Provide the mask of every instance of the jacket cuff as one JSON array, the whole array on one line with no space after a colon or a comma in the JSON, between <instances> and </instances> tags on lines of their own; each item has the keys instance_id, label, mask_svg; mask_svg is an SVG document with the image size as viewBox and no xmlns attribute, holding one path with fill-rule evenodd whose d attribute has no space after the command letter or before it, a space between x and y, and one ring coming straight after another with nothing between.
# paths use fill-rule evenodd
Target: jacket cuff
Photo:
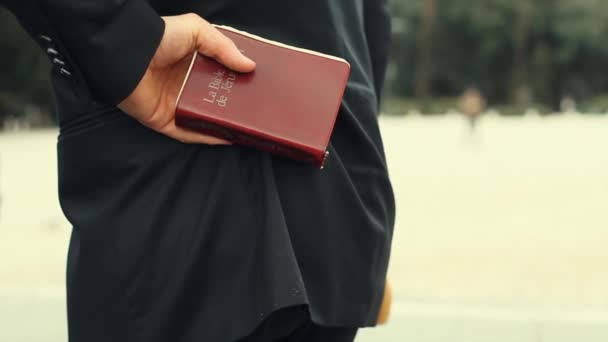
<instances>
[{"instance_id":1,"label":"jacket cuff","mask_svg":"<svg viewBox=\"0 0 608 342\"><path fill-rule=\"evenodd\" d=\"M146 0L128 0L105 27L92 37L90 43L92 47L84 57L84 75L93 94L101 100L112 105L116 105L130 95L139 83L148 67L160 43L164 33L165 23Z\"/></svg>"}]
</instances>

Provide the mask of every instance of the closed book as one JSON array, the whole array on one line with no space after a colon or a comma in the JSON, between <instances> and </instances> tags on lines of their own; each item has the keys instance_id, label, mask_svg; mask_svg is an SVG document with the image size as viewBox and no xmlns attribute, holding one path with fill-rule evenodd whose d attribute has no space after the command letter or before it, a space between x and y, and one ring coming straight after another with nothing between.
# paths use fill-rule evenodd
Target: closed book
<instances>
[{"instance_id":1,"label":"closed book","mask_svg":"<svg viewBox=\"0 0 608 342\"><path fill-rule=\"evenodd\" d=\"M211 58L195 53L177 101L176 125L227 140L239 145L248 146L294 159L311 163L322 168L328 154L327 150L350 71L350 65L343 59L313 51L299 48L266 39L225 26L216 26L220 31L231 39L242 52L256 62L256 70L250 73L239 73L230 70Z\"/></svg>"}]
</instances>

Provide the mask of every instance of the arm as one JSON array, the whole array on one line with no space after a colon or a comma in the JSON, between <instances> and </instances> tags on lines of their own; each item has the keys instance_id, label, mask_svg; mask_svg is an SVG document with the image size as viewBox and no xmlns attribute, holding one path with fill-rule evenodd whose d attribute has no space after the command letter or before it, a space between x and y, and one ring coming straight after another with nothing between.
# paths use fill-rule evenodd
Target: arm
<instances>
[{"instance_id":1,"label":"arm","mask_svg":"<svg viewBox=\"0 0 608 342\"><path fill-rule=\"evenodd\" d=\"M84 81L94 96L106 103L115 105L147 127L180 141L194 143L226 143L221 140L195 133L176 127L174 119L176 98L187 67L186 60L196 51L216 59L221 63L234 70L244 72L252 71L256 64L242 55L234 44L205 20L194 14L162 18L151 8L146 0L0 0L0 5L5 5L13 12L32 37L41 43L53 61L58 55L63 63L61 71Z\"/></svg>"},{"instance_id":2,"label":"arm","mask_svg":"<svg viewBox=\"0 0 608 342\"><path fill-rule=\"evenodd\" d=\"M145 0L5 0L6 5L17 17L21 23L36 41L40 42L43 49L53 48L67 65L66 69L76 77L82 77L94 95L104 102L116 104L128 96L135 87L143 75L162 38L165 26L163 21Z\"/></svg>"},{"instance_id":3,"label":"arm","mask_svg":"<svg viewBox=\"0 0 608 342\"><path fill-rule=\"evenodd\" d=\"M380 103L383 82L385 77L388 60L391 36L391 20L387 0L365 0L365 31L368 44L372 67L375 90L378 98L378 106Z\"/></svg>"}]
</instances>

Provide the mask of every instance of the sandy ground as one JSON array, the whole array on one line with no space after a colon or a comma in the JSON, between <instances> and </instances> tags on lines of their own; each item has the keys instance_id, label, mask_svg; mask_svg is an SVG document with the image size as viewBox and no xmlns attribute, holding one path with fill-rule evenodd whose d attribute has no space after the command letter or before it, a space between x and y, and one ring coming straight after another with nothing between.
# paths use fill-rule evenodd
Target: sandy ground
<instances>
[{"instance_id":1,"label":"sandy ground","mask_svg":"<svg viewBox=\"0 0 608 342\"><path fill-rule=\"evenodd\" d=\"M396 300L392 321L387 327L362 332L358 341L474 342L479 341L507 342L608 341L608 235L608 117L561 115L549 118L530 116L519 118L484 117L475 134L471 135L464 120L456 116L434 117L383 118L381 123L398 206L397 221L390 273ZM55 130L0 134L0 342L65 342L64 274L69 225L62 216L56 196Z\"/></svg>"}]
</instances>

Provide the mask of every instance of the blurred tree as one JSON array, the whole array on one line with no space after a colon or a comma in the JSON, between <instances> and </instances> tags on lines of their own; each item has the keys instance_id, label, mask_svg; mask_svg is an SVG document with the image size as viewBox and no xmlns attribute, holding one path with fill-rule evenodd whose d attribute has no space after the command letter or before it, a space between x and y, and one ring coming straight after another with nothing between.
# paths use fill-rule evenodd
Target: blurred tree
<instances>
[{"instance_id":1,"label":"blurred tree","mask_svg":"<svg viewBox=\"0 0 608 342\"><path fill-rule=\"evenodd\" d=\"M513 35L513 61L511 75L511 84L510 88L512 101L517 104L529 104L531 101L530 96L529 83L527 78L528 70L528 56L531 34L535 11L536 9L532 0L518 0L514 1L516 5L516 17Z\"/></svg>"},{"instance_id":2,"label":"blurred tree","mask_svg":"<svg viewBox=\"0 0 608 342\"><path fill-rule=\"evenodd\" d=\"M421 19L416 35L416 63L417 67L415 73L416 77L415 82L415 94L419 99L425 100L430 95L432 75L434 70L433 63L434 58L433 43L433 35L434 27L437 16L437 0L423 0L423 4L421 7Z\"/></svg>"},{"instance_id":3,"label":"blurred tree","mask_svg":"<svg viewBox=\"0 0 608 342\"><path fill-rule=\"evenodd\" d=\"M606 39L608 35L608 3L600 0L579 0L575 1L559 0L556 5L555 12L555 19L553 27L553 34L557 42L555 51L559 77L562 85L562 93L573 96L578 99L584 99L592 96L600 91L605 93L608 88L608 80L604 72L608 66L608 43Z\"/></svg>"},{"instance_id":4,"label":"blurred tree","mask_svg":"<svg viewBox=\"0 0 608 342\"><path fill-rule=\"evenodd\" d=\"M491 105L510 103L514 101L538 103L558 110L563 97L569 97L579 103L603 97L608 93L608 79L604 72L608 67L608 3L604 0L390 0L395 23L390 78L387 89L388 94L404 97L459 97L467 88L478 88ZM28 105L40 106L44 112L51 112L51 93L49 85L49 62L7 11L0 9L0 72L0 123L5 115L22 115Z\"/></svg>"},{"instance_id":5,"label":"blurred tree","mask_svg":"<svg viewBox=\"0 0 608 342\"><path fill-rule=\"evenodd\" d=\"M405 97L416 96L423 100L426 96L449 97L457 96L470 87L478 87L491 103L497 104L517 102L525 104L539 103L557 110L562 98L567 96L582 101L608 92L608 78L601 72L608 67L608 4L601 0L466 0L452 1L430 0L392 0L393 12L396 19L409 29L395 33L393 51L394 77L389 85L394 95Z\"/></svg>"}]
</instances>

